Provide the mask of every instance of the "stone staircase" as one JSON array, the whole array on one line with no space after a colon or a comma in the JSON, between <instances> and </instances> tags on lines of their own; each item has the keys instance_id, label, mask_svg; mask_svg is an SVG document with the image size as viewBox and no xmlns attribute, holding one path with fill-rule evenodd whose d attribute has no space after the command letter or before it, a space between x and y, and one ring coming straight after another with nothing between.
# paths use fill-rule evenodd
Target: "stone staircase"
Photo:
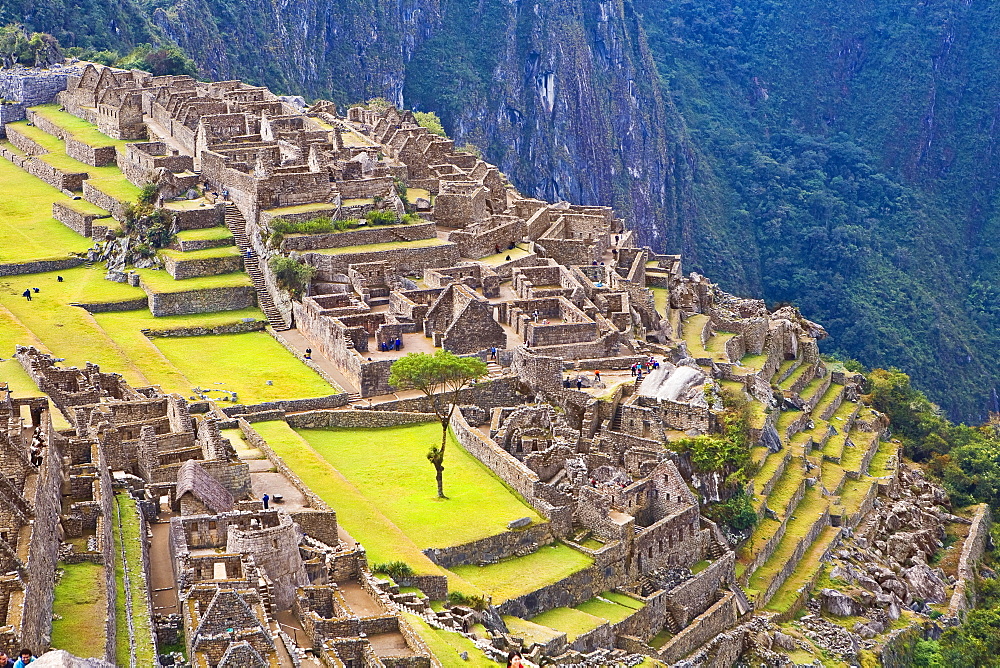
<instances>
[{"instance_id":1,"label":"stone staircase","mask_svg":"<svg viewBox=\"0 0 1000 668\"><path fill-rule=\"evenodd\" d=\"M290 329L279 312L266 286L256 253L246 254L250 247L246 234L246 221L238 209L233 203L227 202L225 210L225 223L232 233L237 246L243 255L245 269L252 281L257 293L259 307L264 313L271 327L278 331L283 331Z\"/></svg>"},{"instance_id":2,"label":"stone staircase","mask_svg":"<svg viewBox=\"0 0 1000 668\"><path fill-rule=\"evenodd\" d=\"M490 360L486 362L489 377L498 377L503 375L503 368L495 361Z\"/></svg>"}]
</instances>

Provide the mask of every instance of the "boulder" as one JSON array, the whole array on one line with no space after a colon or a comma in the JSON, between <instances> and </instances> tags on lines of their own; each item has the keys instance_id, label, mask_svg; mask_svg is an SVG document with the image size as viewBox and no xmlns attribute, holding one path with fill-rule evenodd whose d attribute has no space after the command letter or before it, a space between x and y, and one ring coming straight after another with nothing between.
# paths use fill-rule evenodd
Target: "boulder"
<instances>
[{"instance_id":1,"label":"boulder","mask_svg":"<svg viewBox=\"0 0 1000 668\"><path fill-rule=\"evenodd\" d=\"M945 583L927 564L919 563L916 565L903 571L904 580L910 593L913 598L923 599L927 603L939 603L945 600Z\"/></svg>"},{"instance_id":2,"label":"boulder","mask_svg":"<svg viewBox=\"0 0 1000 668\"><path fill-rule=\"evenodd\" d=\"M414 200L414 205L417 211L431 211L431 202L426 198L419 197Z\"/></svg>"},{"instance_id":3,"label":"boulder","mask_svg":"<svg viewBox=\"0 0 1000 668\"><path fill-rule=\"evenodd\" d=\"M39 657L31 663L31 667L44 668L114 668L113 664L107 662L101 659L91 658L79 658L64 650L56 650L47 652Z\"/></svg>"},{"instance_id":4,"label":"boulder","mask_svg":"<svg viewBox=\"0 0 1000 668\"><path fill-rule=\"evenodd\" d=\"M773 638L773 644L783 649L790 650L794 650L798 648L798 646L795 640L792 636L785 634L780 631L775 631Z\"/></svg>"},{"instance_id":5,"label":"boulder","mask_svg":"<svg viewBox=\"0 0 1000 668\"><path fill-rule=\"evenodd\" d=\"M838 591L831 589L822 589L820 595L822 609L836 616L853 616L862 612L861 606L850 597Z\"/></svg>"}]
</instances>

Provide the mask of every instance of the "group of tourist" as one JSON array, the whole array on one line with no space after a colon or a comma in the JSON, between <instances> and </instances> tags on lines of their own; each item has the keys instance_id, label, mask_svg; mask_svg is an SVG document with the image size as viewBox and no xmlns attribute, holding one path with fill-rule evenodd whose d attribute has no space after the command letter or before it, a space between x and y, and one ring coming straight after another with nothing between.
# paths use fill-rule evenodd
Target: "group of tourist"
<instances>
[{"instance_id":1,"label":"group of tourist","mask_svg":"<svg viewBox=\"0 0 1000 668\"><path fill-rule=\"evenodd\" d=\"M652 357L651 357L645 362L638 362L632 365L630 369L631 371L631 375L640 379L651 371L659 368L659 362Z\"/></svg>"},{"instance_id":2,"label":"group of tourist","mask_svg":"<svg viewBox=\"0 0 1000 668\"><path fill-rule=\"evenodd\" d=\"M0 650L0 668L23 668L34 661L35 658L30 650L26 649L21 649L16 660L8 656L5 651Z\"/></svg>"},{"instance_id":3,"label":"group of tourist","mask_svg":"<svg viewBox=\"0 0 1000 668\"><path fill-rule=\"evenodd\" d=\"M393 340L388 341L384 341L380 344L380 348L381 352L399 351L403 346L402 340L398 337Z\"/></svg>"}]
</instances>

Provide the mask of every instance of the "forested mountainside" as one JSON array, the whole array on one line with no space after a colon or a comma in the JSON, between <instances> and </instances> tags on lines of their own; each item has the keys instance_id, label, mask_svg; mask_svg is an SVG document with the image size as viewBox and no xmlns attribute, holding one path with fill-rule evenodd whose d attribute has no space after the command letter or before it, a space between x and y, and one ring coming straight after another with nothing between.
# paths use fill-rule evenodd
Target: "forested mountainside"
<instances>
[{"instance_id":1,"label":"forested mountainside","mask_svg":"<svg viewBox=\"0 0 1000 668\"><path fill-rule=\"evenodd\" d=\"M633 2L461 0L303 0L297 3L220 0L170 0L68 3L64 0L9 0L0 5L0 22L15 20L52 33L65 45L124 51L141 42L175 41L210 78L240 77L282 92L329 98L342 105L380 95L408 107L437 112L456 141L474 143L527 194L615 206L655 249L684 253L686 268L704 272L730 291L798 305L807 317L824 323L831 335L824 349L875 366L900 366L954 417L981 422L1000 383L1000 282L997 278L997 155L999 17L995 3L946 0L918 3L800 0L637 0Z\"/></svg>"}]
</instances>

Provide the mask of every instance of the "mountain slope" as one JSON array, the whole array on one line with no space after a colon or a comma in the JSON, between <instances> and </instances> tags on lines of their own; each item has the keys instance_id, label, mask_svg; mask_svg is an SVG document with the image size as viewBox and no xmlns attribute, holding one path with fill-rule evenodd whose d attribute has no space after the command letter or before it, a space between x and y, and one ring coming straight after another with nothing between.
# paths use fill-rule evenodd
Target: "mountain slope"
<instances>
[{"instance_id":1,"label":"mountain slope","mask_svg":"<svg viewBox=\"0 0 1000 668\"><path fill-rule=\"evenodd\" d=\"M997 281L996 140L1000 77L997 73L998 9L990 4L950 0L906 6L881 0L824 3L817 0L635 0L538 2L493 0L408 0L391 4L367 0L285 3L224 0L159 0L141 5L91 1L76 11L58 11L64 0L22 1L2 11L71 43L119 48L163 34L178 43L212 78L240 77L278 91L332 99L342 105L380 95L411 108L436 111L457 142L475 142L526 194L613 205L654 249L684 253L687 269L705 272L729 291L795 303L832 333L824 348L872 365L901 367L955 418L981 420L1000 381L1000 286ZM88 15L112 22L84 38Z\"/></svg>"}]
</instances>

